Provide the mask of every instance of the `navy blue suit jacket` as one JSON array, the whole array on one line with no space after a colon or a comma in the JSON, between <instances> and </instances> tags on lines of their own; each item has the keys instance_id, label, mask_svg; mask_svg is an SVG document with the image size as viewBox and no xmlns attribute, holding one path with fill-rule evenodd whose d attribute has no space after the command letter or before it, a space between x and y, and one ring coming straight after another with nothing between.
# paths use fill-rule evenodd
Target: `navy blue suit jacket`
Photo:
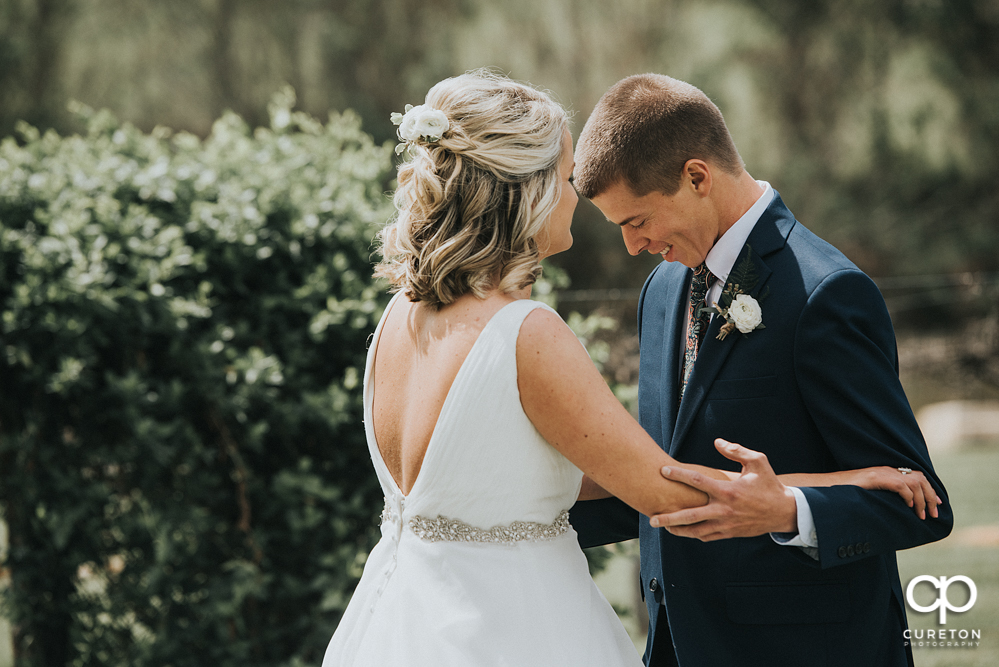
<instances>
[{"instance_id":1,"label":"navy blue suit jacket","mask_svg":"<svg viewBox=\"0 0 999 667\"><path fill-rule=\"evenodd\" d=\"M877 286L842 254L799 224L777 194L747 240L760 278L751 295L768 294L761 304L765 328L716 340L722 318L715 317L707 331L682 403L678 405L679 367L690 270L678 263L662 263L646 281L639 306L640 359L639 421L660 446L679 461L732 470L739 467L718 453L712 443L717 436L765 453L776 473L821 472L885 465L923 471L946 501L945 491L933 469L925 444L898 379L896 343L888 312ZM944 502L938 519L920 520L896 493L840 486L804 489L816 523L820 558L814 561L799 548L777 545L769 535L710 542L672 536L617 500L578 502L570 517L584 547L640 536L642 584L650 618L647 664L710 667L725 665L887 666L912 664L901 633L907 624L894 552L945 537L953 526L949 503ZM736 265L750 252L744 247Z\"/></svg>"}]
</instances>

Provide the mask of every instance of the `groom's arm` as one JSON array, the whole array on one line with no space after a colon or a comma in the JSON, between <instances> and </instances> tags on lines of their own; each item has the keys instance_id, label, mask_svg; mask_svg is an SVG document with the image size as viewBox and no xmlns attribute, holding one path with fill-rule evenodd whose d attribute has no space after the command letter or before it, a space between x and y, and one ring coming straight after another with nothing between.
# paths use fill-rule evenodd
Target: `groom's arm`
<instances>
[{"instance_id":1,"label":"groom's arm","mask_svg":"<svg viewBox=\"0 0 999 667\"><path fill-rule=\"evenodd\" d=\"M858 270L843 270L828 277L812 294L797 323L794 351L796 380L807 410L838 471L881 466L909 468L923 472L943 501L936 518L921 519L896 492L868 490L855 486L801 487L813 517L818 545L818 561L791 549L803 562L825 568L938 540L950 533L953 520L946 493L931 464L926 447L898 379L894 334L882 297L871 280ZM709 505L653 517L651 525L661 525L674 534L708 541L798 530L795 507L788 488L779 483L764 455L717 441L720 453L743 464L746 473L735 481L719 482L679 468L665 475L709 494Z\"/></svg>"},{"instance_id":2,"label":"groom's arm","mask_svg":"<svg viewBox=\"0 0 999 667\"><path fill-rule=\"evenodd\" d=\"M870 278L856 270L846 270L833 274L814 290L800 317L795 342L795 371L799 388L810 415L840 470L885 465L923 471L943 501L938 518L922 520L893 492L867 490L854 486L808 487L802 489L812 513L819 544L819 558L822 568L849 563L861 558L907 548L944 538L952 529L953 517L945 490L930 461L929 454L898 378L896 345L891 322L881 294Z\"/></svg>"},{"instance_id":3,"label":"groom's arm","mask_svg":"<svg viewBox=\"0 0 999 667\"><path fill-rule=\"evenodd\" d=\"M586 548L638 538L639 534L639 512L616 498L605 498L607 499L577 501L570 510L570 522L576 532L581 547Z\"/></svg>"}]
</instances>

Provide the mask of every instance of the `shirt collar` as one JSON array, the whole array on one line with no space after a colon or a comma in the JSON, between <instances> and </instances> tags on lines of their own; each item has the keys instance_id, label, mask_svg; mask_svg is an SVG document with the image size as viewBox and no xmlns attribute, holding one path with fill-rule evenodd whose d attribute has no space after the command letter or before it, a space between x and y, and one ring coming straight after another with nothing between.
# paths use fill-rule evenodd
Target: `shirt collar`
<instances>
[{"instance_id":1,"label":"shirt collar","mask_svg":"<svg viewBox=\"0 0 999 667\"><path fill-rule=\"evenodd\" d=\"M767 181L756 181L764 190L763 194L757 200L718 240L706 257L705 262L710 272L720 280L725 283L743 247L756 224L773 199L774 191Z\"/></svg>"}]
</instances>

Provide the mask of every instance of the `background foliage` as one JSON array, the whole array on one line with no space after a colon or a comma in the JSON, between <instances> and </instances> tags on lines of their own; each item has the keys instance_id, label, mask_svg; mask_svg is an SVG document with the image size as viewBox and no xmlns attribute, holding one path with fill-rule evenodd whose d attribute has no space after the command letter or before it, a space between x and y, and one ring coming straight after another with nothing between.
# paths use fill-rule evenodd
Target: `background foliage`
<instances>
[{"instance_id":1,"label":"background foliage","mask_svg":"<svg viewBox=\"0 0 999 667\"><path fill-rule=\"evenodd\" d=\"M267 99L286 82L296 89L303 110L321 118L331 109L355 109L378 142L392 138L388 114L420 101L433 82L471 68L490 65L550 89L577 114L577 132L600 95L617 79L637 72L657 70L695 83L720 105L752 175L772 182L801 221L839 247L873 276L999 271L999 201L994 186L999 177L999 5L993 0L650 0L508 0L501 3L472 0L179 0L166 3L137 3L120 0L8 0L0 6L0 136L10 133L19 118L43 128L73 129L65 101L74 98L96 108L105 107L147 131L160 124L206 136L214 119L230 108L254 126L267 123ZM621 252L615 229L584 203L577 214L575 248L557 260L578 288L639 286L655 259L632 260ZM953 289L906 318L930 327L955 314Z\"/></svg>"},{"instance_id":2,"label":"background foliage","mask_svg":"<svg viewBox=\"0 0 999 667\"><path fill-rule=\"evenodd\" d=\"M386 190L393 142L376 146L353 114L333 115L325 126L293 108L294 96L289 88L271 100L269 128L253 130L232 112L217 120L206 140L160 127L148 135L106 113L76 105L87 135L65 137L24 124L0 145L0 284L3 345L0 358L0 509L10 531L5 615L13 621L18 665L317 665L373 544L380 496L364 439L361 392L367 343L387 300L385 285L373 281L371 238L392 213ZM600 365L608 356L607 344L596 337L614 321L576 315L569 320ZM550 267L535 296L547 301L565 275Z\"/></svg>"},{"instance_id":3,"label":"background foliage","mask_svg":"<svg viewBox=\"0 0 999 667\"><path fill-rule=\"evenodd\" d=\"M148 135L105 114L82 109L87 135L63 137L21 125L18 138L0 143L0 301L3 346L0 352L0 504L10 531L8 608L22 665L266 665L318 663L372 542L379 494L363 442L360 389L366 343L384 304L384 288L371 284L371 230L389 216L384 190L391 149L374 145L353 115L332 116L326 126L290 109L293 98L286 92L271 103L271 127L253 132L234 114L222 116L206 139L160 129Z\"/></svg>"},{"instance_id":4,"label":"background foliage","mask_svg":"<svg viewBox=\"0 0 999 667\"><path fill-rule=\"evenodd\" d=\"M122 0L5 0L0 3L0 138L0 205L0 503L12 537L0 577L13 585L5 613L14 618L20 665L316 664L360 570L380 503L360 431L360 380L365 342L386 299L370 281L370 237L388 213L390 113L420 100L437 79L489 65L550 89L575 113L577 133L599 96L618 79L643 70L670 74L700 86L721 107L751 174L771 182L800 219L878 279L902 335L934 332L947 340L914 397L972 398L999 387L999 10L996 0L509 0L175 0L153 4ZM636 368L632 294L658 259L622 253L617 230L583 201L576 212L574 249L556 258L586 307L597 300L626 326L621 336L606 317L568 318L625 402L632 400ZM538 291L569 284L558 274Z\"/></svg>"}]
</instances>

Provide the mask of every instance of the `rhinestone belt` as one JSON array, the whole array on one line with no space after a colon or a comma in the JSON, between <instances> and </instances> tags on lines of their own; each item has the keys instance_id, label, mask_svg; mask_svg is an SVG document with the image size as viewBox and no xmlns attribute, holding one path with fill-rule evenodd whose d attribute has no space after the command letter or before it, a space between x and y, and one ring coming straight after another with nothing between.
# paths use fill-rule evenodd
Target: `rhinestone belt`
<instances>
[{"instance_id":1,"label":"rhinestone belt","mask_svg":"<svg viewBox=\"0 0 999 667\"><path fill-rule=\"evenodd\" d=\"M431 519L419 515L409 519L408 524L413 533L422 540L430 542L474 542L512 544L525 541L532 542L554 539L566 533L570 527L568 510L562 510L551 525L532 522L516 521L509 524L485 529L476 527L459 520L441 516ZM387 507L382 514L382 523L399 520L398 514Z\"/></svg>"}]
</instances>

